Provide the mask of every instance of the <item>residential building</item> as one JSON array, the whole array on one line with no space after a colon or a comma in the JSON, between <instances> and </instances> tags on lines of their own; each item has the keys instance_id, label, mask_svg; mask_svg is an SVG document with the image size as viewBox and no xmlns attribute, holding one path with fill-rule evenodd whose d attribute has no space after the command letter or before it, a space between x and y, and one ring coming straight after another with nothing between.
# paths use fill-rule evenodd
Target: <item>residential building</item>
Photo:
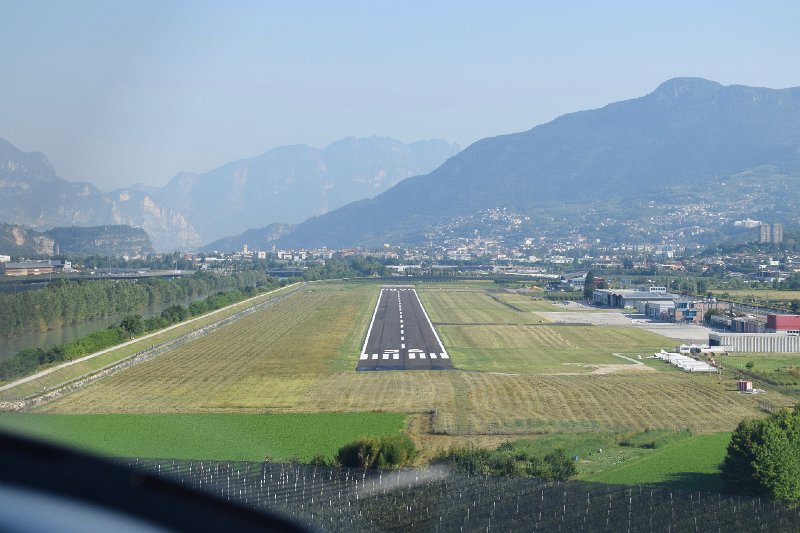
<instances>
[{"instance_id":1,"label":"residential building","mask_svg":"<svg viewBox=\"0 0 800 533\"><path fill-rule=\"evenodd\" d=\"M783 225L777 223L772 226L772 242L779 244L783 241Z\"/></svg>"},{"instance_id":2,"label":"residential building","mask_svg":"<svg viewBox=\"0 0 800 533\"><path fill-rule=\"evenodd\" d=\"M770 225L763 222L760 226L760 243L767 243L771 242L771 232Z\"/></svg>"}]
</instances>

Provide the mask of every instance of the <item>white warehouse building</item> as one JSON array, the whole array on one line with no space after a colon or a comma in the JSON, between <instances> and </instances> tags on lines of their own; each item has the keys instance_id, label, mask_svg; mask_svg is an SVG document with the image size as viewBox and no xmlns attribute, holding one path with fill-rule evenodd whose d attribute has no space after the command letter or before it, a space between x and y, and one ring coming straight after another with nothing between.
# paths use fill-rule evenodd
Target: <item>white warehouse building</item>
<instances>
[{"instance_id":1,"label":"white warehouse building","mask_svg":"<svg viewBox=\"0 0 800 533\"><path fill-rule=\"evenodd\" d=\"M783 333L709 333L709 346L725 346L729 352L770 352L787 353L800 352L800 336Z\"/></svg>"}]
</instances>

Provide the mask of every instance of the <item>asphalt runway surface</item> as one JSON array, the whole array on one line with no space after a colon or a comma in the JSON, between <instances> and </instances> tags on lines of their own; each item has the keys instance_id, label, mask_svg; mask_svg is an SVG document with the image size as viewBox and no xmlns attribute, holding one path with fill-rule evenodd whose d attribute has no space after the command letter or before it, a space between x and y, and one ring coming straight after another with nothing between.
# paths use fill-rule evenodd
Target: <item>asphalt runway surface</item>
<instances>
[{"instance_id":1,"label":"asphalt runway surface","mask_svg":"<svg viewBox=\"0 0 800 533\"><path fill-rule=\"evenodd\" d=\"M357 365L357 370L441 370L453 368L449 357L423 308L415 289L410 286L383 286L381 291Z\"/></svg>"}]
</instances>

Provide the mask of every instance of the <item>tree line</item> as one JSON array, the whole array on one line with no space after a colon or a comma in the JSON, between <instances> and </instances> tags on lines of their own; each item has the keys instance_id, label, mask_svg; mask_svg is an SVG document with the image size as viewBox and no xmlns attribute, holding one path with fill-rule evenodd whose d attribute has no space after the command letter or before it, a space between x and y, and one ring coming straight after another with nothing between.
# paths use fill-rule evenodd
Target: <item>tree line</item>
<instances>
[{"instance_id":1,"label":"tree line","mask_svg":"<svg viewBox=\"0 0 800 533\"><path fill-rule=\"evenodd\" d=\"M95 318L126 313L135 313L144 309L148 306L167 305L206 294L260 286L269 283L267 274L263 271L245 270L225 276L199 271L190 276L175 279L151 278L132 280L86 280L70 281L59 279L42 289L13 294L0 294L0 338L43 331Z\"/></svg>"},{"instance_id":2,"label":"tree line","mask_svg":"<svg viewBox=\"0 0 800 533\"><path fill-rule=\"evenodd\" d=\"M10 358L0 363L0 380L7 381L33 373L48 365L69 361L121 343L141 335L162 329L190 318L234 303L284 284L273 279L269 279L258 285L245 286L242 290L236 289L226 292L218 292L203 299L194 302L188 306L174 304L166 308L157 316L144 319L140 314L127 315L119 323L65 343L53 346L48 349L39 348L22 350Z\"/></svg>"}]
</instances>

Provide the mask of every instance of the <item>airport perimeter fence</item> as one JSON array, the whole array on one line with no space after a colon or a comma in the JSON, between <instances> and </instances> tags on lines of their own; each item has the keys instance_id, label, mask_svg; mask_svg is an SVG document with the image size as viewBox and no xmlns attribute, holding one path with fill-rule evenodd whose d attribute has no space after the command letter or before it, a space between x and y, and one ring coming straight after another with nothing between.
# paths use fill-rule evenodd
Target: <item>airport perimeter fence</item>
<instances>
[{"instance_id":1,"label":"airport perimeter fence","mask_svg":"<svg viewBox=\"0 0 800 533\"><path fill-rule=\"evenodd\" d=\"M800 530L800 510L769 500L720 494L598 484L575 481L558 482L533 479L460 475L439 467L389 472L380 472L298 464L137 459L126 462L132 467L173 479L181 483L248 506L288 515L301 522L328 531L533 531L696 532L755 531L784 532Z\"/></svg>"}]
</instances>

